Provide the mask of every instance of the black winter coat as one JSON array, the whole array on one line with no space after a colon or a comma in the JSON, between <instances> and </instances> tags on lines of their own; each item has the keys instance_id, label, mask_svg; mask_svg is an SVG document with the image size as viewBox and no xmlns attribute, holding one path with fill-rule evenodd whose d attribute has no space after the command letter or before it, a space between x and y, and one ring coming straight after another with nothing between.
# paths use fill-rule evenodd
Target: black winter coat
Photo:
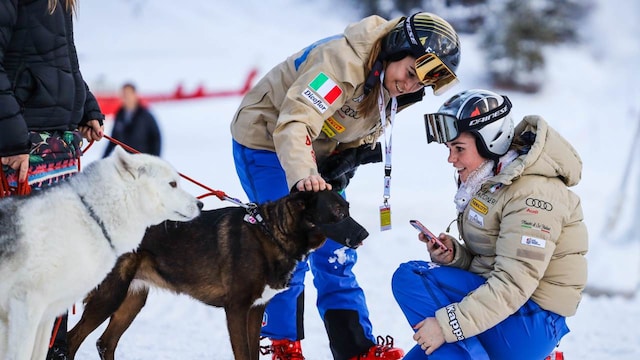
<instances>
[{"instance_id":1,"label":"black winter coat","mask_svg":"<svg viewBox=\"0 0 640 360\"><path fill-rule=\"evenodd\" d=\"M104 116L100 111L98 103L89 90L81 75L73 38L73 23L72 14L59 2L53 14L49 14L47 0L0 0L0 156L7 156L28 153L31 145L28 139L28 131L73 131L91 119L103 120Z\"/></svg>"},{"instance_id":2,"label":"black winter coat","mask_svg":"<svg viewBox=\"0 0 640 360\"><path fill-rule=\"evenodd\" d=\"M121 107L116 114L112 134L113 138L122 142L141 152L159 156L161 152L161 134L156 121L152 114L143 106L139 105L134 112L129 122L125 122L125 110ZM115 147L115 143L109 142L103 156L108 156Z\"/></svg>"}]
</instances>

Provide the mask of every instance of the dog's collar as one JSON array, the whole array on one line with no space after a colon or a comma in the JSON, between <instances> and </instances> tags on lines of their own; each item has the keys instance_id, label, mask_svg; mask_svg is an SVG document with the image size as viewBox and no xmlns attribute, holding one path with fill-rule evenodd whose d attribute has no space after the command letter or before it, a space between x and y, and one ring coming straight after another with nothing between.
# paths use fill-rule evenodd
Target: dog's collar
<instances>
[{"instance_id":1,"label":"dog's collar","mask_svg":"<svg viewBox=\"0 0 640 360\"><path fill-rule=\"evenodd\" d=\"M263 232L270 237L277 243L279 244L275 239L272 233L269 229L264 222L264 218L262 216L259 211L258 205L255 203L248 203L246 209L247 213L244 217L244 221L245 221L251 224L259 224Z\"/></svg>"},{"instance_id":2,"label":"dog's collar","mask_svg":"<svg viewBox=\"0 0 640 360\"><path fill-rule=\"evenodd\" d=\"M103 222L97 215L94 211L92 207L87 203L83 196L79 195L78 195L82 203L85 207L87 210L89 214L93 219L99 226L104 236L107 240L111 248L115 251L115 247L114 246L111 238Z\"/></svg>"},{"instance_id":3,"label":"dog's collar","mask_svg":"<svg viewBox=\"0 0 640 360\"><path fill-rule=\"evenodd\" d=\"M264 226L263 219L263 218L259 212L257 204L253 203L248 203L250 204L246 204L245 208L247 212L247 214L243 217L244 221L249 223L252 224L259 224L263 226Z\"/></svg>"},{"instance_id":4,"label":"dog's collar","mask_svg":"<svg viewBox=\"0 0 640 360\"><path fill-rule=\"evenodd\" d=\"M259 224L260 228L274 243L274 244L278 246L282 252L287 253L283 246L275 237L269 228L265 223L263 218L259 211L258 205L255 203L249 203L245 208L247 212L243 220L253 225Z\"/></svg>"}]
</instances>

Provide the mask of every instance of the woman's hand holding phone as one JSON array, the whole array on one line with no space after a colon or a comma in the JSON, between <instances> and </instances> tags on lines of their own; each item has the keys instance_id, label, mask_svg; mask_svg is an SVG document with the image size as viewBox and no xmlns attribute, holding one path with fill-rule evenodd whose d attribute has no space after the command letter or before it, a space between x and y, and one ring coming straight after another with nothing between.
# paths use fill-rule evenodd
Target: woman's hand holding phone
<instances>
[{"instance_id":1,"label":"woman's hand holding phone","mask_svg":"<svg viewBox=\"0 0 640 360\"><path fill-rule=\"evenodd\" d=\"M440 234L440 236L436 236L417 220L410 220L410 224L420 231L420 233L418 237L420 241L426 243L432 261L442 264L447 264L453 261L454 256L453 249L453 239L449 236L445 234Z\"/></svg>"}]
</instances>

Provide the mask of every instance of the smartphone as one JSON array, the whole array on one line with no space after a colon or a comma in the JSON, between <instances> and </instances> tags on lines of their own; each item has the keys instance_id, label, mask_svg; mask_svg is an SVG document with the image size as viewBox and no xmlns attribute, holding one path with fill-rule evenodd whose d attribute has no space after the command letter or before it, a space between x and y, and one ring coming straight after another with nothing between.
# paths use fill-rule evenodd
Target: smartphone
<instances>
[{"instance_id":1,"label":"smartphone","mask_svg":"<svg viewBox=\"0 0 640 360\"><path fill-rule=\"evenodd\" d=\"M436 236L418 220L409 220L410 224L419 231L423 233L430 241L434 242L437 246L437 247L441 247L446 251L450 250L441 242L437 236Z\"/></svg>"}]
</instances>

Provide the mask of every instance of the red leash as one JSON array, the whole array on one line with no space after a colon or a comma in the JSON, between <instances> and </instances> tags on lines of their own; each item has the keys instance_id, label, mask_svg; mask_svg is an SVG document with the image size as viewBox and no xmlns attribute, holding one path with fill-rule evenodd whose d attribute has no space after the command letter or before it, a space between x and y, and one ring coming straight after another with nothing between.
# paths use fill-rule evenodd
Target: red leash
<instances>
[{"instance_id":1,"label":"red leash","mask_svg":"<svg viewBox=\"0 0 640 360\"><path fill-rule=\"evenodd\" d=\"M31 188L27 181L19 181L17 187L10 187L7 180L6 175L0 167L0 198L13 194L22 195L27 195L31 193ZM199 199L209 196L214 195L221 200L227 200L235 203L239 205L245 205L238 200L227 195L222 191L213 189L190 177L179 172L180 176L189 181L199 186L208 191L208 192L197 197ZM125 149L133 153L139 153L141 152L128 145L105 134L104 137L115 144L122 146ZM84 154L93 144L92 140L83 151ZM78 171L80 171L80 159L78 159Z\"/></svg>"},{"instance_id":2,"label":"red leash","mask_svg":"<svg viewBox=\"0 0 640 360\"><path fill-rule=\"evenodd\" d=\"M52 348L54 344L55 340L56 337L61 324L62 318L62 316L58 317L57 317L52 334L52 335L50 339L49 348Z\"/></svg>"},{"instance_id":3,"label":"red leash","mask_svg":"<svg viewBox=\"0 0 640 360\"><path fill-rule=\"evenodd\" d=\"M0 198L11 195L11 191L5 174L1 167L0 168Z\"/></svg>"},{"instance_id":4,"label":"red leash","mask_svg":"<svg viewBox=\"0 0 640 360\"><path fill-rule=\"evenodd\" d=\"M246 205L241 202L237 199L230 197L223 192L219 190L215 190L197 181L186 175L179 173L180 176L189 181L199 186L208 191L209 192L197 197L199 199L209 196L214 195L221 200L225 200L230 201L238 205L246 207ZM128 145L120 141L105 134L104 137L108 140L117 145L119 145L128 151L135 153L139 153L141 152ZM93 140L83 151L83 152L89 149L93 143Z\"/></svg>"},{"instance_id":5,"label":"red leash","mask_svg":"<svg viewBox=\"0 0 640 360\"><path fill-rule=\"evenodd\" d=\"M12 195L12 194L21 195L27 195L31 193L31 188L29 184L28 185L28 180L22 181L18 181L17 187L13 187L9 186L7 178L4 172L0 166L0 198Z\"/></svg>"}]
</instances>

